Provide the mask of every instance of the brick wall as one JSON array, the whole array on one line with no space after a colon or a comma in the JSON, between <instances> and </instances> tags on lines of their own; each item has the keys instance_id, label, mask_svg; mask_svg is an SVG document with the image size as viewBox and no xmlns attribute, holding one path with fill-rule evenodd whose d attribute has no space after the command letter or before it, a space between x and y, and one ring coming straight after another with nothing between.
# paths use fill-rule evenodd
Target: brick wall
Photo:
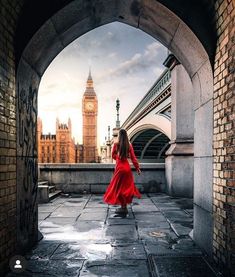
<instances>
[{"instance_id":1,"label":"brick wall","mask_svg":"<svg viewBox=\"0 0 235 277\"><path fill-rule=\"evenodd\" d=\"M220 0L215 3L216 11L216 24L218 36L217 46L214 69L214 138L214 177L213 182L214 190L214 199L213 208L215 224L214 225L213 244L214 258L224 273L231 274L235 267L234 253L235 249L235 219L234 215L235 207L235 128L234 120L235 100L234 94L235 86L235 7L235 3L231 0Z\"/></svg>"},{"instance_id":2,"label":"brick wall","mask_svg":"<svg viewBox=\"0 0 235 277\"><path fill-rule=\"evenodd\" d=\"M16 246L16 115L15 80L15 69L14 46L14 35L16 28L18 14L21 9L21 1L3 0L0 3L0 55L0 272L2 273L6 270L8 263L8 258L14 253Z\"/></svg>"}]
</instances>

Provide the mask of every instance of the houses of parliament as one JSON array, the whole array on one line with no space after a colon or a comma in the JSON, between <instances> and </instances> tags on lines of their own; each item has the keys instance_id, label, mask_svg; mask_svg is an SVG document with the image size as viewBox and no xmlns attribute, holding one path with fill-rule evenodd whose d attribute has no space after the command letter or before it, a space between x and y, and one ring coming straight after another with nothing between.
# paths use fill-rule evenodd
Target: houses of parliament
<instances>
[{"instance_id":1,"label":"houses of parliament","mask_svg":"<svg viewBox=\"0 0 235 277\"><path fill-rule=\"evenodd\" d=\"M98 104L98 100L94 89L92 77L89 70L89 75L87 80L86 89L83 95L82 104L83 126L83 144L76 144L72 136L72 128L71 119L68 120L68 124L64 124L60 123L58 119L56 119L56 134L43 134L42 122L40 118L38 118L37 128L38 150L38 163L87 163L98 162L99 160L97 148L97 126Z\"/></svg>"}]
</instances>

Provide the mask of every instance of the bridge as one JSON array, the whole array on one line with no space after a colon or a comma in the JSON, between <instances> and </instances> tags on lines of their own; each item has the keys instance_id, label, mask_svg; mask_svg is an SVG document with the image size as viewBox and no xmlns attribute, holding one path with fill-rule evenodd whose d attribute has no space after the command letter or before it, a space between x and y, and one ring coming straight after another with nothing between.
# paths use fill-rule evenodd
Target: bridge
<instances>
[{"instance_id":1,"label":"bridge","mask_svg":"<svg viewBox=\"0 0 235 277\"><path fill-rule=\"evenodd\" d=\"M165 158L165 153L169 146L169 141L171 138L171 75L170 70L166 69L150 89L133 111L121 126L127 130L130 140L133 145L136 154L139 160L143 162L163 162Z\"/></svg>"},{"instance_id":2,"label":"bridge","mask_svg":"<svg viewBox=\"0 0 235 277\"><path fill-rule=\"evenodd\" d=\"M173 196L189 197L193 197L193 190L194 162L193 158L194 136L193 132L194 124L193 101L193 88L192 83L186 71L173 54L170 53L164 63L166 69L156 81L125 121L121 127L127 130L130 140L133 145L136 154L140 162L155 163L160 163L164 162L166 167L166 189L169 194Z\"/></svg>"}]
</instances>

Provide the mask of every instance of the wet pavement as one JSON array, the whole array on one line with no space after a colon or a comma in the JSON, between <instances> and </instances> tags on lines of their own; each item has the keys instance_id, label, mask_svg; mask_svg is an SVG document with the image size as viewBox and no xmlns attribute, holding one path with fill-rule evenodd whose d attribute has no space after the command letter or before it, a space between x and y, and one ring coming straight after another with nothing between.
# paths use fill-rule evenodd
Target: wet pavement
<instances>
[{"instance_id":1,"label":"wet pavement","mask_svg":"<svg viewBox=\"0 0 235 277\"><path fill-rule=\"evenodd\" d=\"M185 257L199 259L203 254L191 239L189 235L193 227L193 208L192 200L180 198L174 198L159 193L143 194L142 199L134 199L133 204L128 207L129 214L125 217L117 216L115 212L116 207L103 204L102 195L75 195L67 197L60 197L46 204L39 204L39 228L44 238L39 242L36 248L26 255L27 263L27 270L23 273L10 273L6 276L29 276L46 277L53 276L90 277L97 276L126 277L138 276L142 277L153 276L192 276L190 275L171 275L172 271L176 270L176 263L181 266L179 258ZM165 266L163 257L173 257L178 258ZM206 276L215 276L211 271ZM160 268L158 264L158 257L161 264Z\"/></svg>"}]
</instances>

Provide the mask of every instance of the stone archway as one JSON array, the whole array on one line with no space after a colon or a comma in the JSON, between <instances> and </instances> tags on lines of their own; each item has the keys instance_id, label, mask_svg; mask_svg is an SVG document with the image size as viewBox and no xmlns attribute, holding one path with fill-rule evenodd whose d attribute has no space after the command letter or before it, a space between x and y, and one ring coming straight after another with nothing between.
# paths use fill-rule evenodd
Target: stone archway
<instances>
[{"instance_id":1,"label":"stone archway","mask_svg":"<svg viewBox=\"0 0 235 277\"><path fill-rule=\"evenodd\" d=\"M144 1L113 1L99 1L87 4L83 1L74 1L65 6L52 16L48 18L46 22L39 25L39 29L33 33L33 37L26 42L18 58L19 62L17 70L17 140L18 144L17 155L17 202L19 214L18 219L18 242L19 246L26 248L36 241L37 235L37 213L36 200L37 162L36 137L37 93L41 76L55 56L69 43L86 32L104 24L116 21L125 23L140 29L162 42L177 58L185 68L192 81L194 92L195 131L194 135L195 157L194 164L195 180L194 184L195 188L195 212L194 239L208 254L212 256L212 234L213 230L212 213L212 145L213 123L213 79L211 63L211 48L202 44L191 29L178 16L163 5L154 0ZM204 187L204 194L199 193L202 183Z\"/></svg>"}]
</instances>

